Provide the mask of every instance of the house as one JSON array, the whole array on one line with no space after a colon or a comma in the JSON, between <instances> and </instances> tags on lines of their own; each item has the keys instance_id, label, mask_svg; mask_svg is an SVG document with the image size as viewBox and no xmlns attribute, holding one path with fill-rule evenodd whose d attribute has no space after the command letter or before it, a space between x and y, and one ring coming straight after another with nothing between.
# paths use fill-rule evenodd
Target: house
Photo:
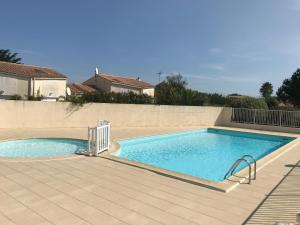
<instances>
[{"instance_id":1,"label":"house","mask_svg":"<svg viewBox=\"0 0 300 225\"><path fill-rule=\"evenodd\" d=\"M71 84L67 84L67 91L69 88L70 92L70 96L71 95L79 96L86 93L94 93L98 91L94 88L88 85L83 84L79 83L69 83Z\"/></svg>"},{"instance_id":2,"label":"house","mask_svg":"<svg viewBox=\"0 0 300 225\"><path fill-rule=\"evenodd\" d=\"M10 99L11 97L16 95L21 96L22 99L26 99L30 96L38 97L41 96L45 99L51 100L55 100L61 97L66 97L66 76L50 68L23 64L19 64L4 62L0 62L0 99Z\"/></svg>"},{"instance_id":3,"label":"house","mask_svg":"<svg viewBox=\"0 0 300 225\"><path fill-rule=\"evenodd\" d=\"M136 78L132 78L120 76L111 75L111 74L98 73L98 69L96 69L96 71L95 75L83 83L84 84L91 86L99 90L106 92L124 93L128 92L132 92L138 94L146 94L150 96L154 96L154 86L146 82L145 82L138 77Z\"/></svg>"}]
</instances>

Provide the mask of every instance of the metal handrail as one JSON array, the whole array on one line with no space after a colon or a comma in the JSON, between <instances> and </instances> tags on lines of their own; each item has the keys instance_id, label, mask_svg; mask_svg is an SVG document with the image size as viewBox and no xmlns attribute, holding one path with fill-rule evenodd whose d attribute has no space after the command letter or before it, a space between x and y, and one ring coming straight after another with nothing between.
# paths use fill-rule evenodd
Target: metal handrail
<instances>
[{"instance_id":1,"label":"metal handrail","mask_svg":"<svg viewBox=\"0 0 300 225\"><path fill-rule=\"evenodd\" d=\"M257 179L256 178L256 161L254 157L250 155L243 155L243 156L234 162L234 163L227 172L224 176L224 180L228 178L226 177L230 174L232 176L234 172L241 162L245 162L248 166L249 175L248 180L248 184L251 184L252 176L252 172L251 163L246 159L249 158L253 161L254 165L254 175L253 180Z\"/></svg>"},{"instance_id":2,"label":"metal handrail","mask_svg":"<svg viewBox=\"0 0 300 225\"><path fill-rule=\"evenodd\" d=\"M240 123L252 124L261 125L280 126L281 127L292 127L299 128L300 126L300 110L295 111L293 110L288 111L284 110L270 110L258 109L236 108L232 108L231 118L231 122Z\"/></svg>"},{"instance_id":3,"label":"metal handrail","mask_svg":"<svg viewBox=\"0 0 300 225\"><path fill-rule=\"evenodd\" d=\"M257 166L257 162L255 158L253 156L249 155L243 155L245 156L241 157L245 159L246 157L251 158L254 164L254 175L253 180L256 180L256 172L257 168L256 170Z\"/></svg>"},{"instance_id":4,"label":"metal handrail","mask_svg":"<svg viewBox=\"0 0 300 225\"><path fill-rule=\"evenodd\" d=\"M243 162L247 163L249 172L248 183L249 184L251 184L251 165L246 159L242 158L241 158L236 161L235 162L228 171L225 175L224 178L224 180L227 179L228 174L230 173L230 175L233 175L234 170L236 169L241 162Z\"/></svg>"}]
</instances>

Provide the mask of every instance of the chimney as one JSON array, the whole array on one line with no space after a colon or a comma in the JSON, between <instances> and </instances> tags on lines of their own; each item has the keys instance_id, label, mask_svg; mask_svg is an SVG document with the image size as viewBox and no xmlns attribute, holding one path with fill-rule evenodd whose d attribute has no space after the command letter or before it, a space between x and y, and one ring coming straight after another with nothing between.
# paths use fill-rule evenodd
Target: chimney
<instances>
[{"instance_id":1,"label":"chimney","mask_svg":"<svg viewBox=\"0 0 300 225\"><path fill-rule=\"evenodd\" d=\"M95 76L99 75L99 70L97 66L95 69Z\"/></svg>"}]
</instances>

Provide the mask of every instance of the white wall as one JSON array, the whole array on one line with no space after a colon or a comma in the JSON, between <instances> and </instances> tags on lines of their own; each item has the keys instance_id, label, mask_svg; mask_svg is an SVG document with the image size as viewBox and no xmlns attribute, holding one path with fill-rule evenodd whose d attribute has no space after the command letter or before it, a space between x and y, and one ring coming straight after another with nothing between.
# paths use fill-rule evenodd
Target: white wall
<instances>
[{"instance_id":1,"label":"white wall","mask_svg":"<svg viewBox=\"0 0 300 225\"><path fill-rule=\"evenodd\" d=\"M143 94L146 94L150 96L154 97L154 88L150 88L148 89L143 89Z\"/></svg>"},{"instance_id":2,"label":"white wall","mask_svg":"<svg viewBox=\"0 0 300 225\"><path fill-rule=\"evenodd\" d=\"M17 76L1 73L0 76L0 90L4 91L4 92L0 97L1 98L8 98L13 95L19 95L24 98L25 98L28 96L29 92L29 80L28 78L24 78Z\"/></svg>"},{"instance_id":3,"label":"white wall","mask_svg":"<svg viewBox=\"0 0 300 225\"><path fill-rule=\"evenodd\" d=\"M141 89L136 88L132 87L124 86L125 85L112 84L111 87L111 92L120 93L125 93L132 92L136 94L141 94Z\"/></svg>"},{"instance_id":4,"label":"white wall","mask_svg":"<svg viewBox=\"0 0 300 225\"><path fill-rule=\"evenodd\" d=\"M94 76L87 80L88 81L83 82L83 84L95 86L96 88L100 90L108 93L111 92L111 82L102 78L98 77L96 77Z\"/></svg>"},{"instance_id":5,"label":"white wall","mask_svg":"<svg viewBox=\"0 0 300 225\"><path fill-rule=\"evenodd\" d=\"M66 80L64 79L56 79L58 80L52 79L36 79L35 77L34 82L34 95L37 96L39 90L40 95L46 97L57 98L61 96L66 96ZM52 93L52 95L49 94Z\"/></svg>"},{"instance_id":6,"label":"white wall","mask_svg":"<svg viewBox=\"0 0 300 225\"><path fill-rule=\"evenodd\" d=\"M25 127L40 128L51 128L58 127L65 128L94 126L98 120L106 119L112 121L112 126L121 128L136 127L184 127L207 126L212 126L219 123L223 109L222 107L181 106L138 105L132 104L112 104L96 103L86 104L82 107L73 105L66 102L47 102L25 101L0 101L0 128L21 128Z\"/></svg>"}]
</instances>

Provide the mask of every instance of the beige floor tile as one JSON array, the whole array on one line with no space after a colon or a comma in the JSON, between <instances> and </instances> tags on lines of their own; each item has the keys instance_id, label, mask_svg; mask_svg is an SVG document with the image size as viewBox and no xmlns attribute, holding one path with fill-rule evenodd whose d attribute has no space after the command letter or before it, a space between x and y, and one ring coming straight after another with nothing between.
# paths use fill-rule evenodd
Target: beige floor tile
<instances>
[{"instance_id":1,"label":"beige floor tile","mask_svg":"<svg viewBox=\"0 0 300 225\"><path fill-rule=\"evenodd\" d=\"M113 225L156 225L160 224L181 225L205 224L220 225L239 225L246 219L290 169L286 165L291 164L300 159L300 146L297 146L258 172L258 179L250 185L240 185L230 193L222 193L163 176L141 169L96 157L84 157L62 160L13 162L0 159L0 224L31 225L64 224L86 225L90 224ZM294 212L298 207L298 201L295 201L295 194L299 194L300 174L294 174L287 178L289 185L284 183L278 187L277 191L284 193L284 197L275 197L261 208L265 214L255 218L263 219L273 214L268 207L272 207L275 211L280 209L282 213ZM86 138L86 129L52 129L46 130L36 129L12 130L0 130L0 139L12 137L44 137L53 135L63 137ZM124 130L113 129L113 139L161 133L170 131L175 128L157 129L137 129ZM279 208L285 204L289 204L286 209Z\"/></svg>"},{"instance_id":2,"label":"beige floor tile","mask_svg":"<svg viewBox=\"0 0 300 225\"><path fill-rule=\"evenodd\" d=\"M15 225L15 223L14 223L7 217L2 214L0 214L0 224L3 225Z\"/></svg>"},{"instance_id":3,"label":"beige floor tile","mask_svg":"<svg viewBox=\"0 0 300 225\"><path fill-rule=\"evenodd\" d=\"M49 222L44 218L40 216L36 213L26 208L20 208L18 209L12 210L6 213L7 212L4 212L7 217L12 221L17 224L22 225L27 225L38 224L44 222Z\"/></svg>"}]
</instances>

